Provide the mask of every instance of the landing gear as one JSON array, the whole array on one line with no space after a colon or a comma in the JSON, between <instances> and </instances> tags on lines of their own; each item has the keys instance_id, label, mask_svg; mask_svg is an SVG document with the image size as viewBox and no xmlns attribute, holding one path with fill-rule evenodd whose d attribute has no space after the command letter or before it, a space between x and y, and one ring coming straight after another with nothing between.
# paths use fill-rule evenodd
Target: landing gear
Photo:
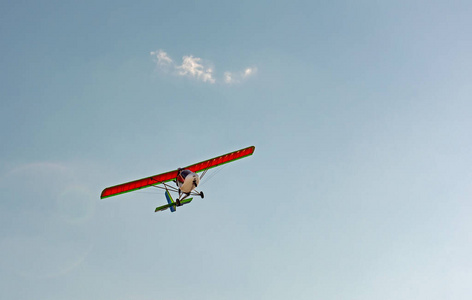
<instances>
[{"instance_id":1,"label":"landing gear","mask_svg":"<svg viewBox=\"0 0 472 300\"><path fill-rule=\"evenodd\" d=\"M204 198L204 193L201 191L199 194L202 199Z\"/></svg>"},{"instance_id":2,"label":"landing gear","mask_svg":"<svg viewBox=\"0 0 472 300\"><path fill-rule=\"evenodd\" d=\"M179 197L176 200L176 202L177 206L181 206L182 205L182 201L186 199L186 198L192 194L188 193L183 193L186 194L182 197L181 198L181 193L179 193Z\"/></svg>"}]
</instances>

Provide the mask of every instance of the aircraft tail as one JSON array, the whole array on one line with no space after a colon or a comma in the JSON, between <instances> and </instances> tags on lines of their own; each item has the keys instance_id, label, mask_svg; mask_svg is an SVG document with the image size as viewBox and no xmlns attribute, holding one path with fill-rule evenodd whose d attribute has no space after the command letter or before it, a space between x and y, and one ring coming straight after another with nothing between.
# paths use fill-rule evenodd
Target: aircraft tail
<instances>
[{"instance_id":1,"label":"aircraft tail","mask_svg":"<svg viewBox=\"0 0 472 300\"><path fill-rule=\"evenodd\" d=\"M175 203L170 194L167 190L165 193L168 204L158 207L154 210L156 211L154 212L163 211L167 209L170 208L171 212L175 212L177 204ZM181 205L183 205L187 204L191 202L193 198L187 198L180 201Z\"/></svg>"},{"instance_id":2,"label":"aircraft tail","mask_svg":"<svg viewBox=\"0 0 472 300\"><path fill-rule=\"evenodd\" d=\"M176 211L176 207L175 203L170 194L169 191L166 190L165 195L170 208L171 212L175 212Z\"/></svg>"}]
</instances>

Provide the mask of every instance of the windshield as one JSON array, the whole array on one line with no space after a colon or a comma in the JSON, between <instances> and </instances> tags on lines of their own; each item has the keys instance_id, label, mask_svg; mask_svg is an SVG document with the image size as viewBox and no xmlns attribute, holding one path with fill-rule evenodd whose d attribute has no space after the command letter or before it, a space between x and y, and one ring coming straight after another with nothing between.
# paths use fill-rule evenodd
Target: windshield
<instances>
[{"instance_id":1,"label":"windshield","mask_svg":"<svg viewBox=\"0 0 472 300\"><path fill-rule=\"evenodd\" d=\"M183 169L180 173L181 176L183 176L181 177L185 179L186 177L187 176L192 172L186 169L184 171Z\"/></svg>"}]
</instances>

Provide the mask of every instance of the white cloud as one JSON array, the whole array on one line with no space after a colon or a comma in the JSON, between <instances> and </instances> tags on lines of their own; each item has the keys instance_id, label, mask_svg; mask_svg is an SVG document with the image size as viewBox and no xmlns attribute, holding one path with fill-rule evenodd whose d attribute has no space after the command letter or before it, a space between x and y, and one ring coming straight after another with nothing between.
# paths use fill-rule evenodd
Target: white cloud
<instances>
[{"instance_id":1,"label":"white cloud","mask_svg":"<svg viewBox=\"0 0 472 300\"><path fill-rule=\"evenodd\" d=\"M201 58L194 57L192 55L183 57L183 62L181 66L177 66L178 74L182 76L187 76L194 77L201 80L205 82L215 83L215 79L213 77L213 69L210 67L206 67L201 64Z\"/></svg>"},{"instance_id":2,"label":"white cloud","mask_svg":"<svg viewBox=\"0 0 472 300\"><path fill-rule=\"evenodd\" d=\"M162 50L159 50L155 52L150 52L151 56L155 57L154 58L154 61L160 66L164 66L173 64L173 60L170 58L166 52Z\"/></svg>"},{"instance_id":3,"label":"white cloud","mask_svg":"<svg viewBox=\"0 0 472 300\"><path fill-rule=\"evenodd\" d=\"M221 81L227 84L232 84L239 83L251 76L253 76L257 71L257 67L249 67L239 72L230 72L228 71L224 72L222 80L215 78L214 69L209 62L205 61L201 58L190 55L182 56L182 65L177 65L165 51L159 49L159 50L150 52L153 59L159 69L166 71L173 70L174 75L194 78L201 81L213 84Z\"/></svg>"},{"instance_id":4,"label":"white cloud","mask_svg":"<svg viewBox=\"0 0 472 300\"><path fill-rule=\"evenodd\" d=\"M257 72L257 68L253 67L254 68L246 68L242 76L244 78L246 78L250 76L255 74Z\"/></svg>"},{"instance_id":5,"label":"white cloud","mask_svg":"<svg viewBox=\"0 0 472 300\"><path fill-rule=\"evenodd\" d=\"M233 84L240 83L244 80L245 80L249 77L254 75L257 71L257 67L249 67L245 69L244 70L244 71L233 73L228 71L224 73L224 82L228 84Z\"/></svg>"}]
</instances>

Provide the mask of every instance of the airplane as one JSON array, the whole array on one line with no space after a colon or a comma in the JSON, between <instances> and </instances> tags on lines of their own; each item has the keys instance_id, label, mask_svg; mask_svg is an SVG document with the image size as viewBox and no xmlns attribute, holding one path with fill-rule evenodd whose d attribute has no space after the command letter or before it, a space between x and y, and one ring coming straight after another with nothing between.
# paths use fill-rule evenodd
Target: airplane
<instances>
[{"instance_id":1,"label":"airplane","mask_svg":"<svg viewBox=\"0 0 472 300\"><path fill-rule=\"evenodd\" d=\"M172 212L175 212L177 207L190 203L193 198L187 198L190 196L200 196L203 200L204 196L202 191L198 192L196 189L200 183L200 181L209 169L252 155L256 149L253 145L242 149L203 161L186 167L152 176L113 186L105 188L100 195L102 199L125 193L134 191L149 187L154 187L164 189L166 198L168 204L156 208L154 212L163 211L168 209ZM174 201L170 193L171 192L179 193L177 199ZM171 181L178 187L176 188L166 183ZM200 176L196 173L203 172Z\"/></svg>"}]
</instances>

